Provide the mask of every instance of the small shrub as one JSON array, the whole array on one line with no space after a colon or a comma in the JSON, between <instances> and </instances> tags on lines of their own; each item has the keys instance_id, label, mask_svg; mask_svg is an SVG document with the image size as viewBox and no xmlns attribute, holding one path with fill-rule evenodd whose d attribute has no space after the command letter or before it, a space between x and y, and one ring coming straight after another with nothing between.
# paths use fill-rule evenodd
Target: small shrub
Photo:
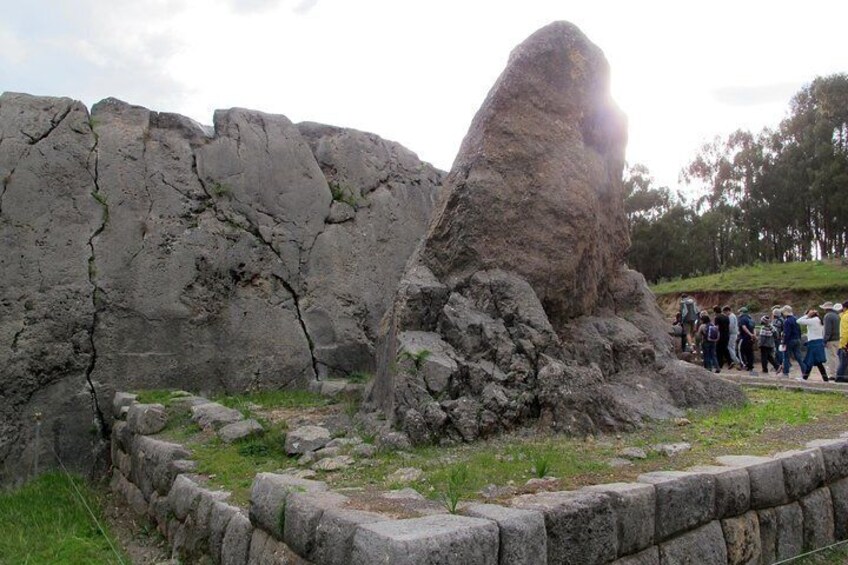
<instances>
[{"instance_id":1,"label":"small shrub","mask_svg":"<svg viewBox=\"0 0 848 565\"><path fill-rule=\"evenodd\" d=\"M432 353L429 349L422 349L415 353L405 350L399 354L399 360L403 360L407 359L412 361L416 371L420 370L427 358L429 358Z\"/></svg>"},{"instance_id":2,"label":"small shrub","mask_svg":"<svg viewBox=\"0 0 848 565\"><path fill-rule=\"evenodd\" d=\"M551 456L547 453L535 455L533 462L533 470L536 477L541 479L548 475L550 468Z\"/></svg>"},{"instance_id":3,"label":"small shrub","mask_svg":"<svg viewBox=\"0 0 848 565\"><path fill-rule=\"evenodd\" d=\"M219 198L224 197L229 197L231 194L231 190L229 186L222 183L215 181L211 187L211 191L213 195Z\"/></svg>"},{"instance_id":4,"label":"small shrub","mask_svg":"<svg viewBox=\"0 0 848 565\"><path fill-rule=\"evenodd\" d=\"M451 514L455 514L465 486L469 479L469 470L467 465L462 464L454 466L450 471L447 482L445 486L445 490L439 494L440 500L445 507Z\"/></svg>"},{"instance_id":5,"label":"small shrub","mask_svg":"<svg viewBox=\"0 0 848 565\"><path fill-rule=\"evenodd\" d=\"M372 379L372 375L370 373L359 371L354 371L347 376L348 381L354 384L364 384L368 382Z\"/></svg>"},{"instance_id":6,"label":"small shrub","mask_svg":"<svg viewBox=\"0 0 848 565\"><path fill-rule=\"evenodd\" d=\"M353 191L334 182L329 182L328 185L330 189L333 201L343 202L351 206L356 207L357 203L357 199L353 193Z\"/></svg>"}]
</instances>

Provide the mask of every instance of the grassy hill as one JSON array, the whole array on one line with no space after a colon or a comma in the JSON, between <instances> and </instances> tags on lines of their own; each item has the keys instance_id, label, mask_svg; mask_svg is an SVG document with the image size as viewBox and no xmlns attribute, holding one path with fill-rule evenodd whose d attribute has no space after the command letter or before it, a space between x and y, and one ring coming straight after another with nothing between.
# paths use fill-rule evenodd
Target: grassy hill
<instances>
[{"instance_id":1,"label":"grassy hill","mask_svg":"<svg viewBox=\"0 0 848 565\"><path fill-rule=\"evenodd\" d=\"M778 263L762 263L730 270L716 274L664 282L652 286L653 292L658 295L686 292L731 292L766 289L809 291L848 290L848 267L835 261L816 261L812 262Z\"/></svg>"},{"instance_id":2,"label":"grassy hill","mask_svg":"<svg viewBox=\"0 0 848 565\"><path fill-rule=\"evenodd\" d=\"M656 295L661 308L672 316L677 308L679 295L684 292L693 295L698 303L705 307L728 304L735 308L745 305L755 311L765 310L772 305L790 304L798 308L814 307L827 300L848 300L848 267L837 261L815 261L809 262L757 264L729 270L721 273L659 283L650 287Z\"/></svg>"}]
</instances>

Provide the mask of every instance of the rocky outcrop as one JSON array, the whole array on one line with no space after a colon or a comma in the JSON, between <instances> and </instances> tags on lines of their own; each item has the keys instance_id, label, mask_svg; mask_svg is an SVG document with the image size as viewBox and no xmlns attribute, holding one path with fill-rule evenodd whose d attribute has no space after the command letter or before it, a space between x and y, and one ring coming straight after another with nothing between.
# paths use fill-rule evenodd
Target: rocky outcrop
<instances>
[{"instance_id":1,"label":"rocky outcrop","mask_svg":"<svg viewBox=\"0 0 848 565\"><path fill-rule=\"evenodd\" d=\"M216 111L212 129L179 115L154 112L113 99L104 100L89 110L75 101L6 93L0 97L0 231L4 240L0 256L0 483L29 474L36 448L44 465L59 457L80 470L88 470L111 418L98 415L96 401L107 402L115 389L175 387L198 391L240 391L258 388L302 387L325 375L373 370L376 330L409 257L426 229L443 174L399 145L366 133L315 124L294 124L285 117L241 109ZM36 447L34 413L42 412L41 440Z\"/></svg>"},{"instance_id":2,"label":"rocky outcrop","mask_svg":"<svg viewBox=\"0 0 848 565\"><path fill-rule=\"evenodd\" d=\"M621 178L626 138L625 120L609 96L607 63L601 51L570 23L555 23L535 33L512 53L508 64L473 121L445 185L445 192L421 248L412 259L382 331L377 378L369 394L370 406L383 411L416 442L472 440L536 421L545 429L581 434L638 427L645 419L680 415L683 408L739 402L743 397L738 388L673 359L664 321L642 276L624 267L623 259L628 243Z\"/></svg>"}]
</instances>

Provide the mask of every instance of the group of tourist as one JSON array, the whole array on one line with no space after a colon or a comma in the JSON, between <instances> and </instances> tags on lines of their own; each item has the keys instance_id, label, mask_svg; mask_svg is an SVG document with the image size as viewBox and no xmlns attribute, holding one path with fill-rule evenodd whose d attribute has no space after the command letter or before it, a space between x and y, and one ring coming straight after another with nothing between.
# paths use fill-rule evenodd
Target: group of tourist
<instances>
[{"instance_id":1,"label":"group of tourist","mask_svg":"<svg viewBox=\"0 0 848 565\"><path fill-rule=\"evenodd\" d=\"M756 324L747 306L741 307L735 314L730 306L714 306L711 316L707 310L700 310L692 297L683 293L674 325L674 334L680 336L682 350L702 354L704 367L717 373L724 367L744 370L755 376L755 348L759 349L762 372L767 374L769 366L789 377L793 357L800 367L801 375L797 380L807 380L813 368L817 368L824 382L831 380L828 374L835 377L835 382L848 382L848 302L826 302L818 307L825 311L821 318L817 309L809 309L800 317L796 317L791 306L773 306L770 315L763 315Z\"/></svg>"}]
</instances>

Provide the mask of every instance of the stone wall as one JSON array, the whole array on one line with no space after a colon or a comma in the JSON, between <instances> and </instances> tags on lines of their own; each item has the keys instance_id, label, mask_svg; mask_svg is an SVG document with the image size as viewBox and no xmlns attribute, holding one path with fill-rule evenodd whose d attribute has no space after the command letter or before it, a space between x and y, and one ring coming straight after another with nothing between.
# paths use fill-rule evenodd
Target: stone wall
<instances>
[{"instance_id":1,"label":"stone wall","mask_svg":"<svg viewBox=\"0 0 848 565\"><path fill-rule=\"evenodd\" d=\"M504 504L464 504L456 516L443 511L401 520L365 509L341 493L330 491L325 483L282 474L262 473L255 476L248 509L228 503L229 493L206 489L185 448L141 433L162 428L156 422L157 409L135 403L132 395L118 394L114 406L116 417L125 419L116 424L112 442L113 488L136 515L148 517L168 541L176 557L190 563L205 558L215 563L236 564L306 563L371 565L376 563L490 565L615 563L619 565L722 564L772 563L848 538L848 438L810 441L805 449L769 457L719 456L716 465L641 475L635 483L602 484L568 492L544 492L516 497Z\"/></svg>"}]
</instances>

